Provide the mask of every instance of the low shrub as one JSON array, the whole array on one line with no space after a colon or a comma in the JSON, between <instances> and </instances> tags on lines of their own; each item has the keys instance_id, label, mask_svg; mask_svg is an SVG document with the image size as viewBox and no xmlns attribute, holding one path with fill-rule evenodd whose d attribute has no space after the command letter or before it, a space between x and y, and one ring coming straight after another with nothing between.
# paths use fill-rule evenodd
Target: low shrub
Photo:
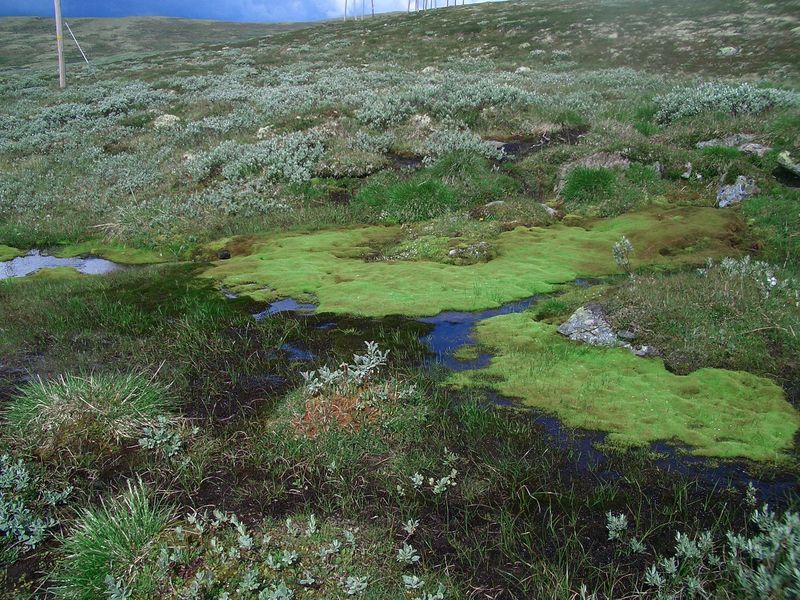
<instances>
[{"instance_id":1,"label":"low shrub","mask_svg":"<svg viewBox=\"0 0 800 600\"><path fill-rule=\"evenodd\" d=\"M800 96L797 92L768 88L760 88L748 83L736 85L725 83L705 83L698 86L677 88L666 94L656 97L654 101L658 108L655 117L658 123L665 125L680 119L695 116L705 112L721 112L736 115L762 112L774 107L800 106Z\"/></svg>"}]
</instances>

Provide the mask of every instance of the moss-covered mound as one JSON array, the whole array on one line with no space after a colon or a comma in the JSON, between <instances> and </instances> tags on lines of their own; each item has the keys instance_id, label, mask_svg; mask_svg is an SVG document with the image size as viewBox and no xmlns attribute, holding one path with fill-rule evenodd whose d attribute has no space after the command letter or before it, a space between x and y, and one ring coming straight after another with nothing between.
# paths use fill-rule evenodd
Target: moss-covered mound
<instances>
[{"instance_id":1,"label":"moss-covered mound","mask_svg":"<svg viewBox=\"0 0 800 600\"><path fill-rule=\"evenodd\" d=\"M365 259L402 234L398 228L368 227L303 234L276 235L250 240L248 254L220 262L205 273L227 288L260 300L269 300L280 297L315 297L321 311L372 316L399 314L414 316L431 315L446 310L472 311L493 308L507 302L554 290L558 284L583 276L593 276L615 272L611 246L624 235L631 239L636 249L637 265L672 265L703 262L705 258L737 254L739 219L734 213L705 208L687 207L669 209L654 207L648 210L590 224L586 228L557 225L549 227L518 228L501 234L496 240L497 257L486 263L456 265L433 262L371 262Z\"/></svg>"},{"instance_id":2,"label":"moss-covered mound","mask_svg":"<svg viewBox=\"0 0 800 600\"><path fill-rule=\"evenodd\" d=\"M608 441L625 445L643 444L659 440L677 441L690 445L695 454L725 458L742 457L758 460L779 460L783 450L788 449L800 424L800 415L786 400L781 388L768 379L742 372L703 368L686 376L678 376L667 371L660 360L638 358L625 349L598 348L569 341L557 334L554 326L535 321L524 313L498 317L482 322L477 329L477 341L492 348L497 353L487 368L451 375L451 382L456 385L491 388L503 395L521 399L526 405L557 414L569 426L609 432Z\"/></svg>"}]
</instances>

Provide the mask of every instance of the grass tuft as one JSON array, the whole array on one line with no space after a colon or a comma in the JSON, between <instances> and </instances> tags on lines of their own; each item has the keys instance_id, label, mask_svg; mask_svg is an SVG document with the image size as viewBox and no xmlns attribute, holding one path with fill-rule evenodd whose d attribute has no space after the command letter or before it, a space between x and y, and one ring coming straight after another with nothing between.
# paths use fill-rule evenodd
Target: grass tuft
<instances>
[{"instance_id":1,"label":"grass tuft","mask_svg":"<svg viewBox=\"0 0 800 600\"><path fill-rule=\"evenodd\" d=\"M121 497L102 502L100 506L85 510L63 542L63 558L56 572L57 587L54 592L58 598L77 600L88 600L107 596L111 589L124 590L133 597L152 597L155 591L149 584L147 574L142 572L139 567L154 549L155 543L174 518L174 509L152 496L140 480L134 484L128 483L128 488Z\"/></svg>"}]
</instances>

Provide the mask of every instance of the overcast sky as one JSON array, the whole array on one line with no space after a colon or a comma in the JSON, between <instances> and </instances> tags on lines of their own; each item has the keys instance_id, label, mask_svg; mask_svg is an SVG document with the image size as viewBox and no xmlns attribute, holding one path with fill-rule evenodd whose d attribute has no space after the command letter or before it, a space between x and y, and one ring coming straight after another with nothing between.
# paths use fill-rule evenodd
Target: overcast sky
<instances>
[{"instance_id":1,"label":"overcast sky","mask_svg":"<svg viewBox=\"0 0 800 600\"><path fill-rule=\"evenodd\" d=\"M140 15L152 15L240 21L302 21L323 19L342 16L345 0L62 0L62 11L66 17L82 17L86 16L109 17ZM53 0L0 0L0 16L34 15L49 16L53 14ZM407 9L407 0L374 0L376 12ZM357 3L360 9L362 0L349 0L349 7ZM368 11L371 0L364 0ZM443 6L446 0L437 0ZM470 4L476 0L466 0Z\"/></svg>"}]
</instances>

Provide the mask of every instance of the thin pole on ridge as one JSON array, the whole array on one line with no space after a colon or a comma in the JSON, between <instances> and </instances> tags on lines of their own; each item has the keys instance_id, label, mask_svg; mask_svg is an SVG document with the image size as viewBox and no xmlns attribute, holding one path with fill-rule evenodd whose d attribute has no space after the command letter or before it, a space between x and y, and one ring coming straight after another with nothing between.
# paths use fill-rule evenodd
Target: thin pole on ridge
<instances>
[{"instance_id":1,"label":"thin pole on ridge","mask_svg":"<svg viewBox=\"0 0 800 600\"><path fill-rule=\"evenodd\" d=\"M56 38L58 59L59 79L59 87L62 89L66 87L66 79L64 55L63 42L63 29L62 25L61 0L54 0L56 27Z\"/></svg>"}]
</instances>

